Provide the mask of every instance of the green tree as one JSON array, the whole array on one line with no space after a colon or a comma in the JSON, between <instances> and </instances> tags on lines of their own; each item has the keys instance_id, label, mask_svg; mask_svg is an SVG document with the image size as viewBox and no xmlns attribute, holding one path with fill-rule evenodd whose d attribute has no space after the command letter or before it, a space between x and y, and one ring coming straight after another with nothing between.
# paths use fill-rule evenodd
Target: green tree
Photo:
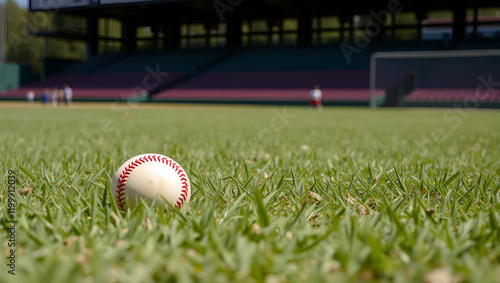
<instances>
[{"instance_id":1,"label":"green tree","mask_svg":"<svg viewBox=\"0 0 500 283\"><path fill-rule=\"evenodd\" d=\"M41 73L43 66L43 59L44 41L40 38L29 34L29 24L28 10L25 8L19 7L15 1L7 0L5 4L6 12L7 50L7 61L10 62L22 64L29 64L32 66L34 73Z\"/></svg>"},{"instance_id":2,"label":"green tree","mask_svg":"<svg viewBox=\"0 0 500 283\"><path fill-rule=\"evenodd\" d=\"M6 9L7 35L7 61L14 63L31 65L34 73L42 74L43 70L43 59L45 55L45 37L34 35L33 32L48 31L54 31L65 28L65 15L57 11L44 12L40 11L31 13L25 8L19 7L15 1L11 0L7 0L5 4ZM47 57L52 58L76 60L84 60L86 47L85 42L72 40L49 38L47 42ZM80 20L78 23L85 22Z\"/></svg>"}]
</instances>

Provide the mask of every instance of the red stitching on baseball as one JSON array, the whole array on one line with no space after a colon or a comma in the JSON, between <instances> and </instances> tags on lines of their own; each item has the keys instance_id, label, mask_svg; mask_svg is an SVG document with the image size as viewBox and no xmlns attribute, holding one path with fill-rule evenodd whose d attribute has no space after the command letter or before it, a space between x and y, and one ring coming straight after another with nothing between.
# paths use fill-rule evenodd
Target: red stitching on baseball
<instances>
[{"instance_id":1,"label":"red stitching on baseball","mask_svg":"<svg viewBox=\"0 0 500 283\"><path fill-rule=\"evenodd\" d=\"M174 161L166 157L162 157L155 155L146 155L148 156L143 156L131 162L122 172L118 180L117 191L117 205L124 211L125 199L124 195L125 191L125 186L129 176L135 168L147 162L155 161L165 164L173 169L178 175L180 179L182 184L182 188L181 193L176 203L178 208L180 209L184 203L187 198L188 193L189 189L189 185L186 174L180 166Z\"/></svg>"}]
</instances>

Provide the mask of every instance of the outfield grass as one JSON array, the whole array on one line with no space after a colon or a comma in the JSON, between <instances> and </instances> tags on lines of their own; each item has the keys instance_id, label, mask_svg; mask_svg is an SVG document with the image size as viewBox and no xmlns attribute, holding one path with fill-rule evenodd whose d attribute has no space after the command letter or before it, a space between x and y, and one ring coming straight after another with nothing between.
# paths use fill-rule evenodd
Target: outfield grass
<instances>
[{"instance_id":1,"label":"outfield grass","mask_svg":"<svg viewBox=\"0 0 500 283\"><path fill-rule=\"evenodd\" d=\"M141 107L134 109L121 105L93 108L77 107L60 109L0 107L0 169L2 205L0 216L7 228L0 230L0 240L3 260L0 266L0 282L304 282L438 282L430 276L440 271L456 282L500 282L500 111L403 110L397 109L371 111L359 108L329 108L319 112L296 108L250 107ZM179 162L188 173L192 184L191 202L180 210L158 211L141 204L132 211L120 212L110 197L110 177L123 162L135 155L150 152L164 154ZM17 173L17 190L26 187L33 188L24 195L17 194L16 253L16 276L10 275L4 262L9 255L6 205L9 169Z\"/></svg>"}]
</instances>

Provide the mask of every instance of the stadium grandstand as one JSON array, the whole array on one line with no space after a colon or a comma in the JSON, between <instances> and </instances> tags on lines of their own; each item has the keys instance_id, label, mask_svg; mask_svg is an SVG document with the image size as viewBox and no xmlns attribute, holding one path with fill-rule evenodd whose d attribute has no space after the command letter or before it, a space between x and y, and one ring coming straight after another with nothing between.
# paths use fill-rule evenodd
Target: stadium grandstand
<instances>
[{"instance_id":1,"label":"stadium grandstand","mask_svg":"<svg viewBox=\"0 0 500 283\"><path fill-rule=\"evenodd\" d=\"M25 99L27 91L33 90L39 100L44 89L68 83L72 86L76 101L111 101L118 100L168 102L269 104L307 105L308 91L317 84L322 88L324 105L395 106L452 106L471 96L481 95L477 102L483 107L500 107L500 90L493 82L499 81L500 54L480 55L486 50L500 49L500 3L492 0L390 1L361 0L357 1L216 0L212 1L185 0L151 1L123 0L31 0L29 33L45 39L46 45L53 41L86 46L76 59L53 56L44 58L44 70L40 80L31 83L7 85L0 94L0 99ZM407 57L381 57L375 70L372 65L375 54L406 52ZM469 50L460 56L448 56L462 50ZM433 52L431 57L420 56L426 52ZM478 83L483 83L483 90L477 91Z\"/></svg>"}]
</instances>

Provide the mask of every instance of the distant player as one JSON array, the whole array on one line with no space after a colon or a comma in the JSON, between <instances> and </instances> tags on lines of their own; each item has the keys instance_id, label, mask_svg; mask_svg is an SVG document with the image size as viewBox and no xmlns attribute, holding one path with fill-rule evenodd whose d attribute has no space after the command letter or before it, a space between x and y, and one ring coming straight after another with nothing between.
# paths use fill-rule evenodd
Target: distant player
<instances>
[{"instance_id":1,"label":"distant player","mask_svg":"<svg viewBox=\"0 0 500 283\"><path fill-rule=\"evenodd\" d=\"M54 87L51 92L50 96L52 105L53 107L57 107L58 103L58 88L56 87Z\"/></svg>"},{"instance_id":2,"label":"distant player","mask_svg":"<svg viewBox=\"0 0 500 283\"><path fill-rule=\"evenodd\" d=\"M30 105L34 104L35 94L33 91L28 91L27 94L27 98L28 102Z\"/></svg>"},{"instance_id":3,"label":"distant player","mask_svg":"<svg viewBox=\"0 0 500 283\"><path fill-rule=\"evenodd\" d=\"M59 105L62 105L63 101L65 104L65 96L64 89L62 88L57 90L58 102Z\"/></svg>"},{"instance_id":4,"label":"distant player","mask_svg":"<svg viewBox=\"0 0 500 283\"><path fill-rule=\"evenodd\" d=\"M42 103L45 107L46 106L49 100L49 89L44 89L43 93L42 94Z\"/></svg>"},{"instance_id":5,"label":"distant player","mask_svg":"<svg viewBox=\"0 0 500 283\"><path fill-rule=\"evenodd\" d=\"M314 106L320 111L322 111L323 108L322 103L322 91L321 91L319 86L315 86L310 92L309 108L313 107Z\"/></svg>"},{"instance_id":6,"label":"distant player","mask_svg":"<svg viewBox=\"0 0 500 283\"><path fill-rule=\"evenodd\" d=\"M64 93L65 101L67 105L71 105L72 103L73 94L73 90L70 88L68 84L65 84L64 87Z\"/></svg>"}]
</instances>

